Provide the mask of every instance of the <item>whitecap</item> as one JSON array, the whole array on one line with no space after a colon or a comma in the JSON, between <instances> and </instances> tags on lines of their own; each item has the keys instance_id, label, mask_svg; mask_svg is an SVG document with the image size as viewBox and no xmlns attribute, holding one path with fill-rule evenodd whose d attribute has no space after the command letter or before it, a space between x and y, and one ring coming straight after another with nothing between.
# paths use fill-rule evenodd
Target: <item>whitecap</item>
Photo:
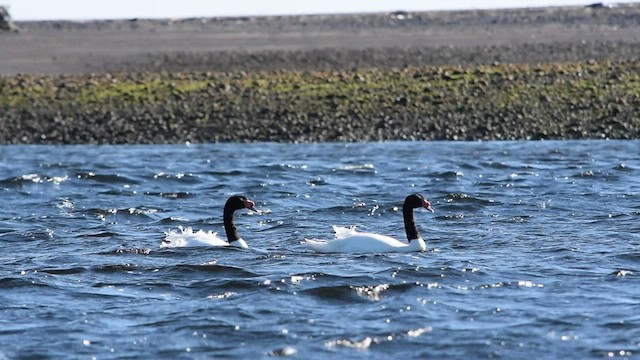
<instances>
[{"instance_id":1,"label":"whitecap","mask_svg":"<svg viewBox=\"0 0 640 360\"><path fill-rule=\"evenodd\" d=\"M374 301L378 301L382 299L382 293L390 288L388 284L382 284L375 286L351 286L351 289L355 290L358 295L364 298Z\"/></svg>"},{"instance_id":2,"label":"whitecap","mask_svg":"<svg viewBox=\"0 0 640 360\"><path fill-rule=\"evenodd\" d=\"M325 344L326 347L336 347L340 346L362 350L368 349L373 341L372 337L366 337L360 341L354 341L343 339L328 341Z\"/></svg>"}]
</instances>

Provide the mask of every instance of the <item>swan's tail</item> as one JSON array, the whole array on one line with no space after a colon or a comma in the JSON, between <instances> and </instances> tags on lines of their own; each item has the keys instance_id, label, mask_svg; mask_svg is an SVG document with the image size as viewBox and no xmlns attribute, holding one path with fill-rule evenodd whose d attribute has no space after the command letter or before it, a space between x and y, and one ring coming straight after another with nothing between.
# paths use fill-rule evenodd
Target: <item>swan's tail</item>
<instances>
[{"instance_id":1,"label":"swan's tail","mask_svg":"<svg viewBox=\"0 0 640 360\"><path fill-rule=\"evenodd\" d=\"M190 227L185 227L179 226L178 230L170 230L165 233L165 237L160 245L161 248L189 247L196 246L225 246L229 245L226 241L218 238L217 233L209 231L205 232L202 230L195 231Z\"/></svg>"},{"instance_id":2,"label":"swan's tail","mask_svg":"<svg viewBox=\"0 0 640 360\"><path fill-rule=\"evenodd\" d=\"M174 247L183 247L187 245L187 241L184 239L188 236L193 235L193 229L190 227L184 228L179 225L178 230L170 230L165 232L165 237L160 245L161 248Z\"/></svg>"}]
</instances>

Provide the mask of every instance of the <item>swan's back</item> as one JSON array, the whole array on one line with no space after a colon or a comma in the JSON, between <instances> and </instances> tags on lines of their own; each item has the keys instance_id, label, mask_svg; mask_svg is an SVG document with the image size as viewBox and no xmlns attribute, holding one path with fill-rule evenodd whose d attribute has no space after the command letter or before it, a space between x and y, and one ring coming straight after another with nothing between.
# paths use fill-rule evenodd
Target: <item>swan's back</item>
<instances>
[{"instance_id":1,"label":"swan's back","mask_svg":"<svg viewBox=\"0 0 640 360\"><path fill-rule=\"evenodd\" d=\"M405 243L388 236L371 233L363 233L359 232L354 228L348 228L333 226L336 236L336 240L324 241L306 239L306 242L308 247L317 252L326 253L373 253L425 251L426 247L422 239L418 239L414 240L409 243Z\"/></svg>"},{"instance_id":2,"label":"swan's back","mask_svg":"<svg viewBox=\"0 0 640 360\"><path fill-rule=\"evenodd\" d=\"M199 230L195 233L191 227L184 228L180 226L178 230L170 230L165 233L165 238L161 244L161 248L176 247L189 247L208 246L212 247L231 246L236 246L244 248L248 247L245 241L241 239L232 243L234 244L229 244L226 240L219 237L216 232Z\"/></svg>"}]
</instances>

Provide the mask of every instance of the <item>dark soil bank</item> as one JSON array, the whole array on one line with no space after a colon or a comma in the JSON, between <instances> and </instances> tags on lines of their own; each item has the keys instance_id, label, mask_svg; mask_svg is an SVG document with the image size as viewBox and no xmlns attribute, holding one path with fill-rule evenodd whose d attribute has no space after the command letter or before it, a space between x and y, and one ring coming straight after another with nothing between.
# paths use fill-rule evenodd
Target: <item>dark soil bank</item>
<instances>
[{"instance_id":1,"label":"dark soil bank","mask_svg":"<svg viewBox=\"0 0 640 360\"><path fill-rule=\"evenodd\" d=\"M18 22L19 33L0 33L0 109L1 143L161 143L227 141L298 141L423 140L640 138L640 5L627 5L610 8L561 8L485 11L240 18L71 22Z\"/></svg>"}]
</instances>

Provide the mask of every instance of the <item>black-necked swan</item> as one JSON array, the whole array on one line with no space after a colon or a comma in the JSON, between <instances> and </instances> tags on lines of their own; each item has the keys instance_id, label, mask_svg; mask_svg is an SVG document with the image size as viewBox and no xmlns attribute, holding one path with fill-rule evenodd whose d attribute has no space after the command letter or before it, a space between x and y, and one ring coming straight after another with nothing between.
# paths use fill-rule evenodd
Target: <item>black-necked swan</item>
<instances>
[{"instance_id":1,"label":"black-necked swan","mask_svg":"<svg viewBox=\"0 0 640 360\"><path fill-rule=\"evenodd\" d=\"M424 208L432 212L435 212L429 201L420 194L413 194L406 197L403 207L404 224L408 242L403 242L388 236L372 233L357 232L355 228L348 228L333 226L336 236L334 240L327 241L306 239L306 243L308 247L317 252L326 253L377 253L400 252L414 252L426 250L426 245L424 241L420 236L414 220L414 209L419 208Z\"/></svg>"},{"instance_id":2,"label":"black-necked swan","mask_svg":"<svg viewBox=\"0 0 640 360\"><path fill-rule=\"evenodd\" d=\"M179 247L202 246L233 246L243 248L248 248L247 244L243 239L239 237L234 221L234 211L245 208L257 212L254 202L244 196L237 195L229 198L226 202L224 207L223 218L226 235L226 240L219 237L216 232L199 230L195 233L191 227L183 228L179 226L179 230L171 230L165 233L166 236L160 247Z\"/></svg>"}]
</instances>

